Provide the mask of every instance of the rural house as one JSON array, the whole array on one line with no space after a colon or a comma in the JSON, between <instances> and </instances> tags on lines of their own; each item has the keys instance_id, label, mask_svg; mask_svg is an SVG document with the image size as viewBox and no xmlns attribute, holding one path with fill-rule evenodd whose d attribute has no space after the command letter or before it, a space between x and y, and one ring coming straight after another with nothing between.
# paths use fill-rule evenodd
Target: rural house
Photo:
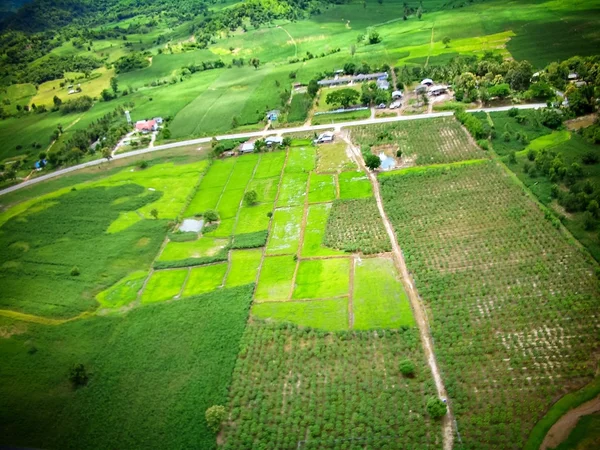
<instances>
[{"instance_id":1,"label":"rural house","mask_svg":"<svg viewBox=\"0 0 600 450\"><path fill-rule=\"evenodd\" d=\"M158 128L158 126L155 120L140 120L142 121L137 121L135 125L136 130L143 133L147 133L152 131L156 131Z\"/></svg>"},{"instance_id":2,"label":"rural house","mask_svg":"<svg viewBox=\"0 0 600 450\"><path fill-rule=\"evenodd\" d=\"M397 90L392 92L392 98L393 100L397 100L402 99L403 95L402 91Z\"/></svg>"},{"instance_id":3,"label":"rural house","mask_svg":"<svg viewBox=\"0 0 600 450\"><path fill-rule=\"evenodd\" d=\"M280 145L284 144L283 143L283 138L278 136L269 136L271 137L267 137L265 140L266 145L270 147L271 146L275 144Z\"/></svg>"},{"instance_id":4,"label":"rural house","mask_svg":"<svg viewBox=\"0 0 600 450\"><path fill-rule=\"evenodd\" d=\"M245 142L240 146L239 153L242 154L253 153L255 148L254 143L255 142Z\"/></svg>"}]
</instances>

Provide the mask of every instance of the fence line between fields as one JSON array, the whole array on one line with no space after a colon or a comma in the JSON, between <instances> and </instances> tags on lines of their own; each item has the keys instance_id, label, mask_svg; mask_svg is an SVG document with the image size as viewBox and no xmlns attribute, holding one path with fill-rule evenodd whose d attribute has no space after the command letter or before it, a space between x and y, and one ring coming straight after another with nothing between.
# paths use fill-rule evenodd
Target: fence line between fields
<instances>
[{"instance_id":1,"label":"fence line between fields","mask_svg":"<svg viewBox=\"0 0 600 450\"><path fill-rule=\"evenodd\" d=\"M365 107L355 107L357 108L339 109L331 111L326 111L316 112L312 115L314 116L330 114L337 114L349 112L360 111L368 110L371 108Z\"/></svg>"}]
</instances>

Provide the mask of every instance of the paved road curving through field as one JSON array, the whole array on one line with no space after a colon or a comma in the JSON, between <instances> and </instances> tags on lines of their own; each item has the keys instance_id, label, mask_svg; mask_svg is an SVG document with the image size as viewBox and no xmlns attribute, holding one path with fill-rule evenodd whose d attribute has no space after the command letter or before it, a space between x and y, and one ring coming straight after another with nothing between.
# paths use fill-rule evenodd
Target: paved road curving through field
<instances>
[{"instance_id":1,"label":"paved road curving through field","mask_svg":"<svg viewBox=\"0 0 600 450\"><path fill-rule=\"evenodd\" d=\"M216 140L239 139L262 137L271 134L281 134L325 130L334 128L338 131L342 128L356 126L434 118L452 116L452 111L427 114L387 117L337 123L305 126L272 130L240 133L225 135L215 136ZM46 180L50 179L88 167L92 167L106 162L103 158L63 169L23 182L0 191L0 195L6 194ZM121 154L116 154L113 159L117 160L163 150L186 146L201 144L210 142L213 137L204 137L155 146L151 148L142 149ZM547 106L539 102L538 104L531 104L467 110L467 112L492 112L505 111L514 107L518 109L537 109Z\"/></svg>"}]
</instances>

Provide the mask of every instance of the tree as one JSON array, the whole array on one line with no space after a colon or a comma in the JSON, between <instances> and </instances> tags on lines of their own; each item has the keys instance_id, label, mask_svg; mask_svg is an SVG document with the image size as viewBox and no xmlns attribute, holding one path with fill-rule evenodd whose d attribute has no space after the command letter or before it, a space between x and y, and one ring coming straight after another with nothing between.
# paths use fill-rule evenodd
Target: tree
<instances>
[{"instance_id":1,"label":"tree","mask_svg":"<svg viewBox=\"0 0 600 450\"><path fill-rule=\"evenodd\" d=\"M118 81L116 77L112 77L110 80L110 84L114 94L117 94L118 90Z\"/></svg>"},{"instance_id":2,"label":"tree","mask_svg":"<svg viewBox=\"0 0 600 450\"><path fill-rule=\"evenodd\" d=\"M589 212L596 218L599 216L600 208L600 206L597 200L591 200L588 205L586 209Z\"/></svg>"},{"instance_id":3,"label":"tree","mask_svg":"<svg viewBox=\"0 0 600 450\"><path fill-rule=\"evenodd\" d=\"M509 157L509 163L511 164L515 164L517 161L516 157L516 153L514 150L510 152Z\"/></svg>"},{"instance_id":4,"label":"tree","mask_svg":"<svg viewBox=\"0 0 600 450\"><path fill-rule=\"evenodd\" d=\"M307 88L307 92L311 98L314 98L318 92L319 91L319 87L318 82L316 79L312 79L309 83Z\"/></svg>"},{"instance_id":5,"label":"tree","mask_svg":"<svg viewBox=\"0 0 600 450\"><path fill-rule=\"evenodd\" d=\"M237 116L232 117L231 126L233 128L237 128L239 126L239 122Z\"/></svg>"},{"instance_id":6,"label":"tree","mask_svg":"<svg viewBox=\"0 0 600 450\"><path fill-rule=\"evenodd\" d=\"M84 364L77 364L72 367L69 372L69 379L72 385L75 389L84 386L88 383L89 377L85 368Z\"/></svg>"},{"instance_id":7,"label":"tree","mask_svg":"<svg viewBox=\"0 0 600 450\"><path fill-rule=\"evenodd\" d=\"M442 40L442 42L445 46L445 48L448 48L451 41L451 38L447 36L445 36Z\"/></svg>"},{"instance_id":8,"label":"tree","mask_svg":"<svg viewBox=\"0 0 600 450\"><path fill-rule=\"evenodd\" d=\"M350 53L353 58L356 52L356 46L355 44L351 44L350 49Z\"/></svg>"},{"instance_id":9,"label":"tree","mask_svg":"<svg viewBox=\"0 0 600 450\"><path fill-rule=\"evenodd\" d=\"M429 415L435 420L439 419L445 415L447 411L447 404L440 399L436 397L431 397L427 402L426 408Z\"/></svg>"},{"instance_id":10,"label":"tree","mask_svg":"<svg viewBox=\"0 0 600 450\"><path fill-rule=\"evenodd\" d=\"M152 209L150 213L154 219L158 219L158 210L154 208L155 209Z\"/></svg>"},{"instance_id":11,"label":"tree","mask_svg":"<svg viewBox=\"0 0 600 450\"><path fill-rule=\"evenodd\" d=\"M71 269L70 274L72 276L78 276L80 275L80 271L78 267L76 266L75 266Z\"/></svg>"},{"instance_id":12,"label":"tree","mask_svg":"<svg viewBox=\"0 0 600 450\"><path fill-rule=\"evenodd\" d=\"M104 101L108 101L114 98L113 95L110 90L106 89L105 89L101 92L101 96Z\"/></svg>"},{"instance_id":13,"label":"tree","mask_svg":"<svg viewBox=\"0 0 600 450\"><path fill-rule=\"evenodd\" d=\"M525 60L518 63L516 63L514 67L508 71L505 77L505 81L510 85L511 89L520 91L528 89L531 83L531 79L533 75L533 66L527 61Z\"/></svg>"},{"instance_id":14,"label":"tree","mask_svg":"<svg viewBox=\"0 0 600 450\"><path fill-rule=\"evenodd\" d=\"M55 95L53 98L53 102L55 107L58 108L62 104L62 100L57 96Z\"/></svg>"},{"instance_id":15,"label":"tree","mask_svg":"<svg viewBox=\"0 0 600 450\"><path fill-rule=\"evenodd\" d=\"M381 42L381 38L379 34L375 29L371 28L368 31L368 40L369 44L377 44L377 43Z\"/></svg>"},{"instance_id":16,"label":"tree","mask_svg":"<svg viewBox=\"0 0 600 450\"><path fill-rule=\"evenodd\" d=\"M255 190L250 190L244 194L244 201L247 206L252 206L256 204L258 200L258 196Z\"/></svg>"},{"instance_id":17,"label":"tree","mask_svg":"<svg viewBox=\"0 0 600 450\"><path fill-rule=\"evenodd\" d=\"M106 147L102 149L102 155L107 161L107 162L111 160L112 158L112 152L110 148Z\"/></svg>"},{"instance_id":18,"label":"tree","mask_svg":"<svg viewBox=\"0 0 600 450\"><path fill-rule=\"evenodd\" d=\"M213 405L206 410L205 415L206 421L209 428L216 434L219 430L222 422L226 416L226 410L224 406L220 405Z\"/></svg>"},{"instance_id":19,"label":"tree","mask_svg":"<svg viewBox=\"0 0 600 450\"><path fill-rule=\"evenodd\" d=\"M593 230L596 226L596 220L593 214L589 211L585 211L583 214L583 224L585 231L589 231Z\"/></svg>"},{"instance_id":20,"label":"tree","mask_svg":"<svg viewBox=\"0 0 600 450\"><path fill-rule=\"evenodd\" d=\"M46 153L44 152L40 152L38 156L38 158L41 162L42 161L46 159Z\"/></svg>"},{"instance_id":21,"label":"tree","mask_svg":"<svg viewBox=\"0 0 600 450\"><path fill-rule=\"evenodd\" d=\"M415 373L415 367L414 363L410 360L406 359L399 362L399 369L403 376L411 378L414 377Z\"/></svg>"},{"instance_id":22,"label":"tree","mask_svg":"<svg viewBox=\"0 0 600 450\"><path fill-rule=\"evenodd\" d=\"M257 58L252 58L250 59L250 63L255 69L259 69L258 68L260 64L260 60Z\"/></svg>"},{"instance_id":23,"label":"tree","mask_svg":"<svg viewBox=\"0 0 600 450\"><path fill-rule=\"evenodd\" d=\"M336 105L340 105L344 108L347 108L350 104L354 104L359 98L360 94L356 90L348 88L336 90L327 95L326 100L328 104Z\"/></svg>"},{"instance_id":24,"label":"tree","mask_svg":"<svg viewBox=\"0 0 600 450\"><path fill-rule=\"evenodd\" d=\"M371 170L375 170L380 167L381 163L381 161L379 157L375 155L371 154L370 154L365 157L365 165Z\"/></svg>"},{"instance_id":25,"label":"tree","mask_svg":"<svg viewBox=\"0 0 600 450\"><path fill-rule=\"evenodd\" d=\"M217 212L213 210L208 210L203 213L203 215L204 219L208 222L216 222L219 220L219 216Z\"/></svg>"}]
</instances>

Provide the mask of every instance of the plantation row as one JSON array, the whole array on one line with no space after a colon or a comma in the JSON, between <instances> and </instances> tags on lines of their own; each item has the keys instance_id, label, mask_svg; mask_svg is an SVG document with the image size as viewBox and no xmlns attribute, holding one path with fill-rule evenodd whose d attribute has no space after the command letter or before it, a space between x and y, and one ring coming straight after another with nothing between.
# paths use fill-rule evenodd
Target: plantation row
<instances>
[{"instance_id":1,"label":"plantation row","mask_svg":"<svg viewBox=\"0 0 600 450\"><path fill-rule=\"evenodd\" d=\"M532 427L545 410L557 397L586 383L594 376L595 367L589 356L595 352L600 301L594 265L547 220L537 206L495 163L487 162L448 169L432 169L381 178L381 186L384 204L419 291L428 309L437 355L465 449L522 449Z\"/></svg>"},{"instance_id":2,"label":"plantation row","mask_svg":"<svg viewBox=\"0 0 600 450\"><path fill-rule=\"evenodd\" d=\"M441 448L441 436L439 424L429 418L425 408L428 397L435 395L435 389L420 344L418 332L414 329L390 330L371 332L351 332L330 334L288 325L277 325L260 322L249 323L243 338L231 388L228 416L223 435L224 449L262 448L267 449L352 449L356 448L387 449L407 448L436 449ZM400 362L407 359L415 365L414 377L403 376L400 371Z\"/></svg>"},{"instance_id":3,"label":"plantation row","mask_svg":"<svg viewBox=\"0 0 600 450\"><path fill-rule=\"evenodd\" d=\"M482 158L486 155L472 143L468 135L454 118L438 118L354 127L350 128L352 140L362 147L369 147L373 153L378 155L382 147L393 145L394 153L399 150L403 161L413 161L417 165L426 165Z\"/></svg>"}]
</instances>

